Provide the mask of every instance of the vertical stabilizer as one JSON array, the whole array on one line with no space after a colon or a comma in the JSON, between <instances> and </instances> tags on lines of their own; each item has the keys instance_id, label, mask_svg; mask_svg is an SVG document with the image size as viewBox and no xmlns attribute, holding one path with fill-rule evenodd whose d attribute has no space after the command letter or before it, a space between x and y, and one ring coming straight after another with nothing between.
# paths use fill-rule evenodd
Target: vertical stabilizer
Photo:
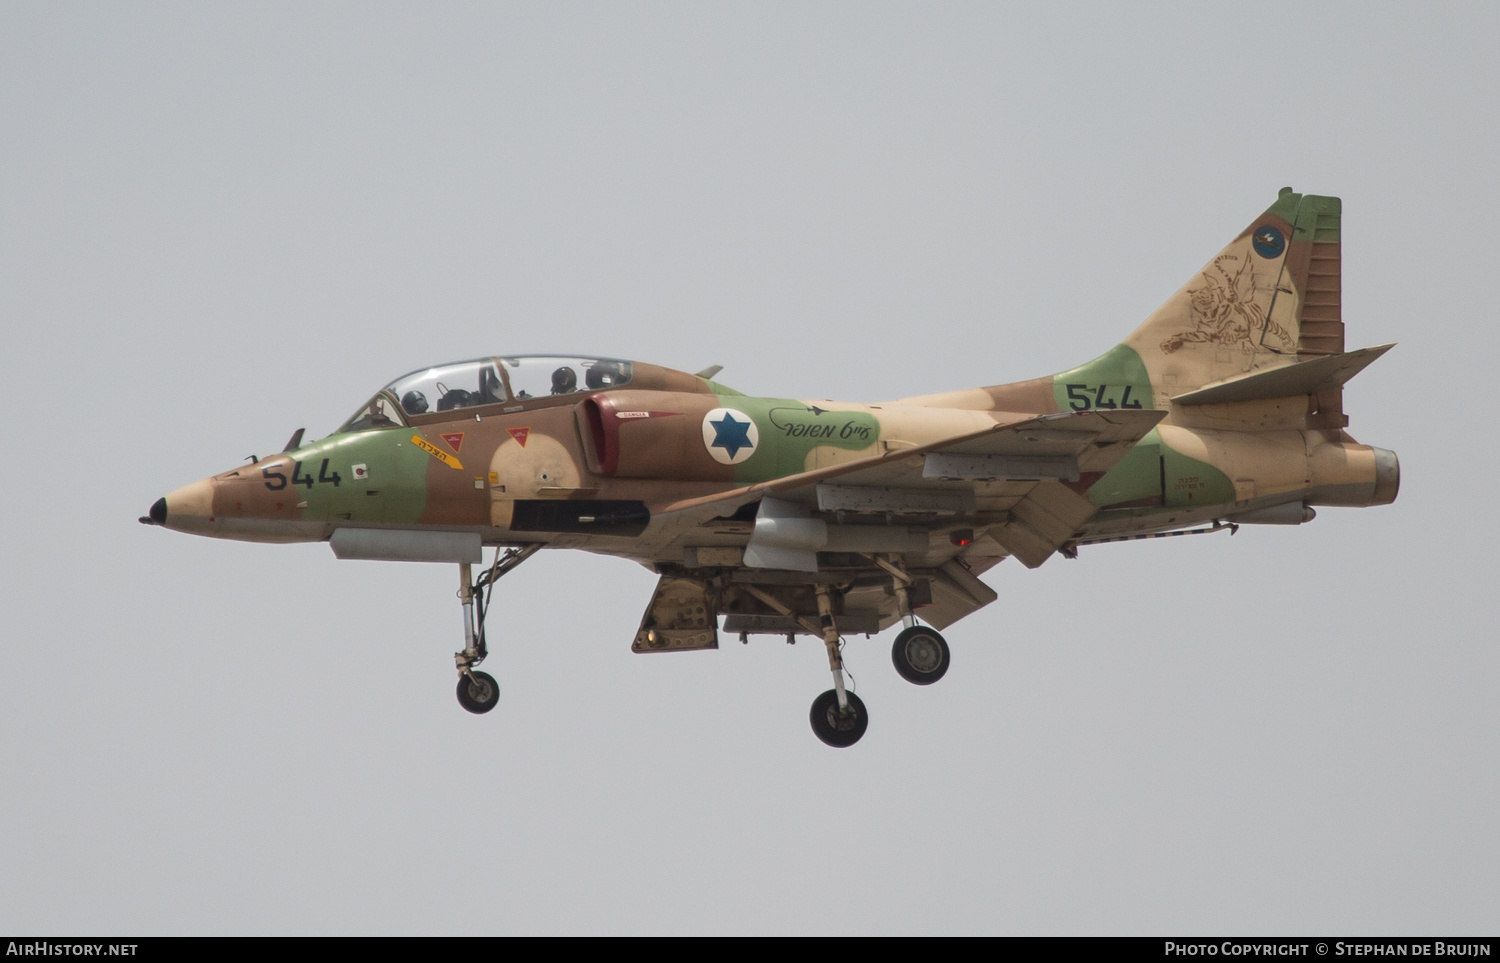
<instances>
[{"instance_id":1,"label":"vertical stabilizer","mask_svg":"<svg viewBox=\"0 0 1500 963\"><path fill-rule=\"evenodd\" d=\"M1130 387L1132 399L1165 408L1171 398L1219 381L1344 351L1341 299L1340 199L1298 194L1285 187L1273 205L1255 219L1115 349L1097 359L1053 378L1059 408L1077 410L1090 391L1099 395L1093 406L1109 406L1109 399ZM1337 400L1330 396L1324 409L1333 414Z\"/></svg>"}]
</instances>

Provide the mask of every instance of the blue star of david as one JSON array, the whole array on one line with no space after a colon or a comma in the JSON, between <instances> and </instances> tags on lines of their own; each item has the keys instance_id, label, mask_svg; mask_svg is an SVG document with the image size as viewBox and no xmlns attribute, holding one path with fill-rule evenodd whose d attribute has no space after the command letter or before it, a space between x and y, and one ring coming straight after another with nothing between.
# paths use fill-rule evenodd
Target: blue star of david
<instances>
[{"instance_id":1,"label":"blue star of david","mask_svg":"<svg viewBox=\"0 0 1500 963\"><path fill-rule=\"evenodd\" d=\"M726 412L722 420L708 422L715 428L715 437L711 447L724 448L732 460L740 450L754 447L747 434L752 422L737 422L732 415Z\"/></svg>"}]
</instances>

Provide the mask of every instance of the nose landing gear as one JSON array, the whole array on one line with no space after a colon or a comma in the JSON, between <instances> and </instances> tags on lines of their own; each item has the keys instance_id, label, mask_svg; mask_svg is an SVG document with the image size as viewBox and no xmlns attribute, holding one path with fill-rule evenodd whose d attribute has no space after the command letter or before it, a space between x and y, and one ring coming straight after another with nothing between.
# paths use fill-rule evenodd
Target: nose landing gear
<instances>
[{"instance_id":1,"label":"nose landing gear","mask_svg":"<svg viewBox=\"0 0 1500 963\"><path fill-rule=\"evenodd\" d=\"M520 548L496 549L495 560L491 567L480 575L479 579L471 582L472 572L470 563L459 563L460 587L458 594L464 614L465 648L453 656L458 672L457 699L464 709L475 714L486 714L498 704L501 689L493 676L475 669L488 655L485 627L490 598L495 581L515 568L541 548L539 543Z\"/></svg>"},{"instance_id":2,"label":"nose landing gear","mask_svg":"<svg viewBox=\"0 0 1500 963\"><path fill-rule=\"evenodd\" d=\"M475 714L483 714L488 712L498 704L500 693L499 685L493 677L485 672L472 670L459 676L457 688L457 697L460 704L465 710Z\"/></svg>"}]
</instances>

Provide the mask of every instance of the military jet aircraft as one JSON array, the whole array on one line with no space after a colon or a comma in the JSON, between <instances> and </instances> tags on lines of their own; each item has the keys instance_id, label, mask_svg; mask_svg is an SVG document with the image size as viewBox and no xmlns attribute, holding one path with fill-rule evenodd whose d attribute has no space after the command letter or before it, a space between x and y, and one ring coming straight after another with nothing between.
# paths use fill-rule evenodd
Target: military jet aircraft
<instances>
[{"instance_id":1,"label":"military jet aircraft","mask_svg":"<svg viewBox=\"0 0 1500 963\"><path fill-rule=\"evenodd\" d=\"M692 374L642 362L592 356L497 356L421 369L390 382L329 437L304 445L300 429L283 451L186 486L155 502L142 522L213 537L269 542L328 541L337 557L457 564L466 635L456 661L458 701L471 713L489 712L500 688L479 666L488 653L484 619L495 583L541 548L577 548L638 561L660 575L632 644L637 653L716 649L721 631L815 637L825 644L834 687L815 699L810 716L815 735L831 746L852 746L868 727L866 706L846 685L840 651L846 635L878 633L901 622L892 653L897 672L919 686L937 682L949 668L950 649L940 631L998 597L978 576L1009 557L1029 568L1096 542L1309 521L1316 507L1390 504L1397 495L1400 468L1393 452L1358 444L1345 430L1342 385L1392 346L1346 351L1341 313L1340 200L1286 190L1126 340L1093 360L1055 376L868 404L745 396L716 381L718 366Z\"/></svg>"}]
</instances>

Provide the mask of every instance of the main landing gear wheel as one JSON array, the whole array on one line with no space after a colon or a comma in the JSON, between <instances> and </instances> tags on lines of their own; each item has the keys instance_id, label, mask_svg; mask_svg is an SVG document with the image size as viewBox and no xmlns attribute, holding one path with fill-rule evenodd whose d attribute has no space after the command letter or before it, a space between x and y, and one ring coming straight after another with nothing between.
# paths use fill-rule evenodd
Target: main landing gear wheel
<instances>
[{"instance_id":1,"label":"main landing gear wheel","mask_svg":"<svg viewBox=\"0 0 1500 963\"><path fill-rule=\"evenodd\" d=\"M494 678L486 672L472 671L459 677L457 688L457 697L461 706L470 713L479 714L487 713L497 705L500 695L500 687Z\"/></svg>"},{"instance_id":2,"label":"main landing gear wheel","mask_svg":"<svg viewBox=\"0 0 1500 963\"><path fill-rule=\"evenodd\" d=\"M897 671L905 680L918 685L929 685L942 678L950 665L950 653L947 643L937 631L923 626L913 626L905 629L896 637L892 652L892 658Z\"/></svg>"},{"instance_id":3,"label":"main landing gear wheel","mask_svg":"<svg viewBox=\"0 0 1500 963\"><path fill-rule=\"evenodd\" d=\"M853 745L864 735L868 724L867 712L861 700L852 692L846 693L848 708L841 712L839 708L838 694L836 690L829 690L817 697L812 706L810 716L812 729L819 739L829 746L842 748Z\"/></svg>"}]
</instances>

